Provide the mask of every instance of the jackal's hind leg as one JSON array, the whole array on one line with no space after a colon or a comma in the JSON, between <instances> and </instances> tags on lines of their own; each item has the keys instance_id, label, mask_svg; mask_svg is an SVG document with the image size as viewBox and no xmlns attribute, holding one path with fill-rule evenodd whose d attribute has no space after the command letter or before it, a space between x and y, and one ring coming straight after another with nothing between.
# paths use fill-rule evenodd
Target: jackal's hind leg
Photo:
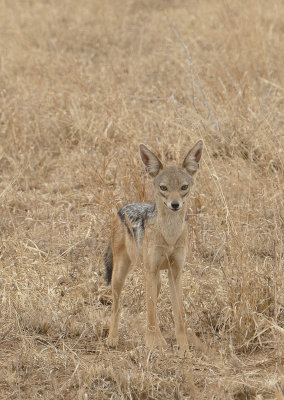
<instances>
[{"instance_id":1,"label":"jackal's hind leg","mask_svg":"<svg viewBox=\"0 0 284 400\"><path fill-rule=\"evenodd\" d=\"M114 261L112 277L112 300L113 298L111 317L111 321L107 344L112 347L117 346L118 340L118 329L120 309L119 299L130 265L130 260L128 255L125 249L118 254L114 255Z\"/></svg>"}]
</instances>

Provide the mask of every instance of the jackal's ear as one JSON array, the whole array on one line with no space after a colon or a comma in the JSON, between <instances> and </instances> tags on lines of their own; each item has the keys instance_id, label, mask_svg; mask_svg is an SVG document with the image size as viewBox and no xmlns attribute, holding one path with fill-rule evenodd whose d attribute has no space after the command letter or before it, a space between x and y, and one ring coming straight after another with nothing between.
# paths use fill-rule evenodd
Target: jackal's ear
<instances>
[{"instance_id":1,"label":"jackal's ear","mask_svg":"<svg viewBox=\"0 0 284 400\"><path fill-rule=\"evenodd\" d=\"M146 167L146 171L148 172L151 177L155 177L163 167L162 163L161 162L156 155L149 150L145 145L141 144L140 145L140 152L141 158L143 162Z\"/></svg>"},{"instance_id":2,"label":"jackal's ear","mask_svg":"<svg viewBox=\"0 0 284 400\"><path fill-rule=\"evenodd\" d=\"M195 145L188 153L183 162L183 168L185 168L190 175L194 175L197 171L199 167L199 162L201 158L203 145L203 141L199 140Z\"/></svg>"}]
</instances>

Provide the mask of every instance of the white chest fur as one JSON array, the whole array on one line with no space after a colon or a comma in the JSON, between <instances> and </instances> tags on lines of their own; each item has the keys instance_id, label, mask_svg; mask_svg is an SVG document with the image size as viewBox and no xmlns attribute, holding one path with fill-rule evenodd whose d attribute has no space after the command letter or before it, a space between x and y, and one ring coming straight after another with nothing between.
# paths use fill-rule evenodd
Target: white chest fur
<instances>
[{"instance_id":1,"label":"white chest fur","mask_svg":"<svg viewBox=\"0 0 284 400\"><path fill-rule=\"evenodd\" d=\"M182 234L185 228L185 217L183 213L173 212L174 211L169 211L169 212L162 216L162 218L158 218L157 220L158 226L159 224L159 229L164 239L169 246L175 246L176 243Z\"/></svg>"}]
</instances>

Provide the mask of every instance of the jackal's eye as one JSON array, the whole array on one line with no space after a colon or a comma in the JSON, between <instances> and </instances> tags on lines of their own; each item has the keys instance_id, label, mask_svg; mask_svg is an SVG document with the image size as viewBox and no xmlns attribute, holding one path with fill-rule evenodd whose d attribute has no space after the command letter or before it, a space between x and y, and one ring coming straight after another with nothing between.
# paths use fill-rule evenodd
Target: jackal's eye
<instances>
[{"instance_id":1,"label":"jackal's eye","mask_svg":"<svg viewBox=\"0 0 284 400\"><path fill-rule=\"evenodd\" d=\"M165 191L167 191L167 187L164 185L160 185L160 190Z\"/></svg>"},{"instance_id":2,"label":"jackal's eye","mask_svg":"<svg viewBox=\"0 0 284 400\"><path fill-rule=\"evenodd\" d=\"M183 185L181 188L182 191L184 191L188 189L189 185L185 184L187 185Z\"/></svg>"}]
</instances>

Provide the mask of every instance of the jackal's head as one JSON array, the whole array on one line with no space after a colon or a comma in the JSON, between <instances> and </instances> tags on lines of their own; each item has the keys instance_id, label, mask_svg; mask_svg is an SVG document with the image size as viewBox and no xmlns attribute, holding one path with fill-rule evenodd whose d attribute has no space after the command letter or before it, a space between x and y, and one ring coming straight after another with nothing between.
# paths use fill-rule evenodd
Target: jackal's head
<instances>
[{"instance_id":1,"label":"jackal's head","mask_svg":"<svg viewBox=\"0 0 284 400\"><path fill-rule=\"evenodd\" d=\"M202 140L199 140L186 156L181 166L174 166L164 167L158 157L153 153L143 144L140 145L140 152L142 160L146 167L146 170L150 176L154 178L153 183L154 184L155 198L158 208L163 207L176 212L184 209L189 192L194 180L193 176L195 175L199 167L199 162L201 158L203 144Z\"/></svg>"}]
</instances>

